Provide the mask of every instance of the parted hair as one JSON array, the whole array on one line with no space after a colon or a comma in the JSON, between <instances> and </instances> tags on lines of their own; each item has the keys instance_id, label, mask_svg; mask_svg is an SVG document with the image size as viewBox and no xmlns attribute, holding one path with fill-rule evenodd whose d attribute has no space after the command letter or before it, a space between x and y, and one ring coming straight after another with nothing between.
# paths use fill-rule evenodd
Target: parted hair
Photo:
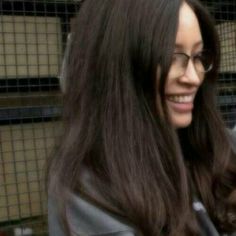
<instances>
[{"instance_id":1,"label":"parted hair","mask_svg":"<svg viewBox=\"0 0 236 236\"><path fill-rule=\"evenodd\" d=\"M169 235L199 235L199 229L191 206L193 194L197 194L206 207L211 218L221 232L230 232L236 229L236 191L236 157L231 148L229 136L225 128L215 102L216 84L220 53L219 43L214 24L205 8L196 0L185 0L195 13L198 19L205 48L213 53L213 69L205 75L204 81L195 98L192 123L186 128L175 130L168 120L164 98L164 88L173 55L178 24L178 14L183 0L85 0L77 17L72 39L71 49L67 64L64 100L64 131L56 151L48 165L48 180L50 188L54 188L59 198L60 203L66 205L65 189L82 195L102 208L113 212L122 217L143 235L148 236ZM84 170L90 173L90 180L94 189L106 201L100 201L81 179Z\"/></svg>"}]
</instances>

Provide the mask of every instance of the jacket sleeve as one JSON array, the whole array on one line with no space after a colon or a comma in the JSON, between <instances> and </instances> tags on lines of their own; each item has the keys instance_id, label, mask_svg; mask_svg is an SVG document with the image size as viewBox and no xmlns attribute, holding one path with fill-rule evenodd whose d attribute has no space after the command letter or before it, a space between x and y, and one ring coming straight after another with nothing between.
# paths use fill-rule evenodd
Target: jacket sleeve
<instances>
[{"instance_id":1,"label":"jacket sleeve","mask_svg":"<svg viewBox=\"0 0 236 236\"><path fill-rule=\"evenodd\" d=\"M125 223L119 220L108 212L103 211L89 202L75 195L71 195L71 202L68 204L67 213L69 225L73 236L75 235L84 236L131 236L135 236L134 229L129 226ZM59 218L56 202L49 196L48 205L48 213L49 235L52 236L66 236L61 225Z\"/></svg>"},{"instance_id":2,"label":"jacket sleeve","mask_svg":"<svg viewBox=\"0 0 236 236\"><path fill-rule=\"evenodd\" d=\"M57 205L53 198L53 197L50 196L48 199L48 227L49 235L52 236L66 236L64 232L59 219L59 215Z\"/></svg>"},{"instance_id":3,"label":"jacket sleeve","mask_svg":"<svg viewBox=\"0 0 236 236\"><path fill-rule=\"evenodd\" d=\"M231 147L234 153L236 153L236 129L232 130L229 130L228 132L231 145Z\"/></svg>"}]
</instances>

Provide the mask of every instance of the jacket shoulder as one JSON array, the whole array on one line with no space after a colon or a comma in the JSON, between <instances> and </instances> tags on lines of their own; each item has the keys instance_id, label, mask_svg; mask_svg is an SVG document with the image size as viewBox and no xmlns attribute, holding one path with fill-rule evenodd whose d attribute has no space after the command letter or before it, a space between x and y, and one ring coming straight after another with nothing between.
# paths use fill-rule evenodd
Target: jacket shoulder
<instances>
[{"instance_id":1,"label":"jacket shoulder","mask_svg":"<svg viewBox=\"0 0 236 236\"><path fill-rule=\"evenodd\" d=\"M74 194L70 194L70 201L67 208L67 215L70 228L74 235L87 236L97 236L95 235L104 236L135 236L134 229L124 222L117 218L113 215L101 209L89 202ZM59 219L58 208L57 204L55 200L52 196L49 196L48 205L48 211L49 233L50 236L65 236L64 232Z\"/></svg>"}]
</instances>

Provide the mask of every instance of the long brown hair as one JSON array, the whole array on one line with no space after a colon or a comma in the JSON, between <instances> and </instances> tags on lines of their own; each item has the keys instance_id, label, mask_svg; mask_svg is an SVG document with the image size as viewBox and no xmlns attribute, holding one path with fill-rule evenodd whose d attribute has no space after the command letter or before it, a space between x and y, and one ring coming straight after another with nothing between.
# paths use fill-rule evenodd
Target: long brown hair
<instances>
[{"instance_id":1,"label":"long brown hair","mask_svg":"<svg viewBox=\"0 0 236 236\"><path fill-rule=\"evenodd\" d=\"M213 70L208 73L196 97L193 120L190 126L176 132L162 113L165 109L164 94L165 80L170 67L178 24L178 15L182 0L85 0L77 18L77 26L72 38L72 47L67 67L66 88L64 99L64 133L57 151L48 168L48 176L50 183L60 197L60 202L65 204L67 198L62 194L65 188L82 195L101 207L112 211L121 216L136 228L142 235L157 236L163 233L167 235L198 235L198 230L191 207L192 192L190 188L190 179L194 184L198 195L206 206L212 218L221 231L231 231L235 226L228 213L235 207L235 198L230 195L235 189L235 179L236 167L227 135L215 103L215 86L219 61L219 44L214 25L205 9L195 0L186 0L195 13L199 21L205 48L214 53ZM84 170L89 171L92 185L105 201L101 201L87 189L88 187L81 181ZM157 77L157 64L162 74ZM236 216L234 211L230 216Z\"/></svg>"}]
</instances>

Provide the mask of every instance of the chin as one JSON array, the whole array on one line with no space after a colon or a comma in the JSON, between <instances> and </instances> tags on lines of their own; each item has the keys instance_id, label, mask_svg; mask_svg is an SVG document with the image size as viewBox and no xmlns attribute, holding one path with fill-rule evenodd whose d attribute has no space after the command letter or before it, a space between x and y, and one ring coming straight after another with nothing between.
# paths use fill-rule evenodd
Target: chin
<instances>
[{"instance_id":1,"label":"chin","mask_svg":"<svg viewBox=\"0 0 236 236\"><path fill-rule=\"evenodd\" d=\"M171 122L173 126L177 129L184 128L188 127L191 123L192 121L192 114L186 114L188 115L183 115L171 117Z\"/></svg>"}]
</instances>

